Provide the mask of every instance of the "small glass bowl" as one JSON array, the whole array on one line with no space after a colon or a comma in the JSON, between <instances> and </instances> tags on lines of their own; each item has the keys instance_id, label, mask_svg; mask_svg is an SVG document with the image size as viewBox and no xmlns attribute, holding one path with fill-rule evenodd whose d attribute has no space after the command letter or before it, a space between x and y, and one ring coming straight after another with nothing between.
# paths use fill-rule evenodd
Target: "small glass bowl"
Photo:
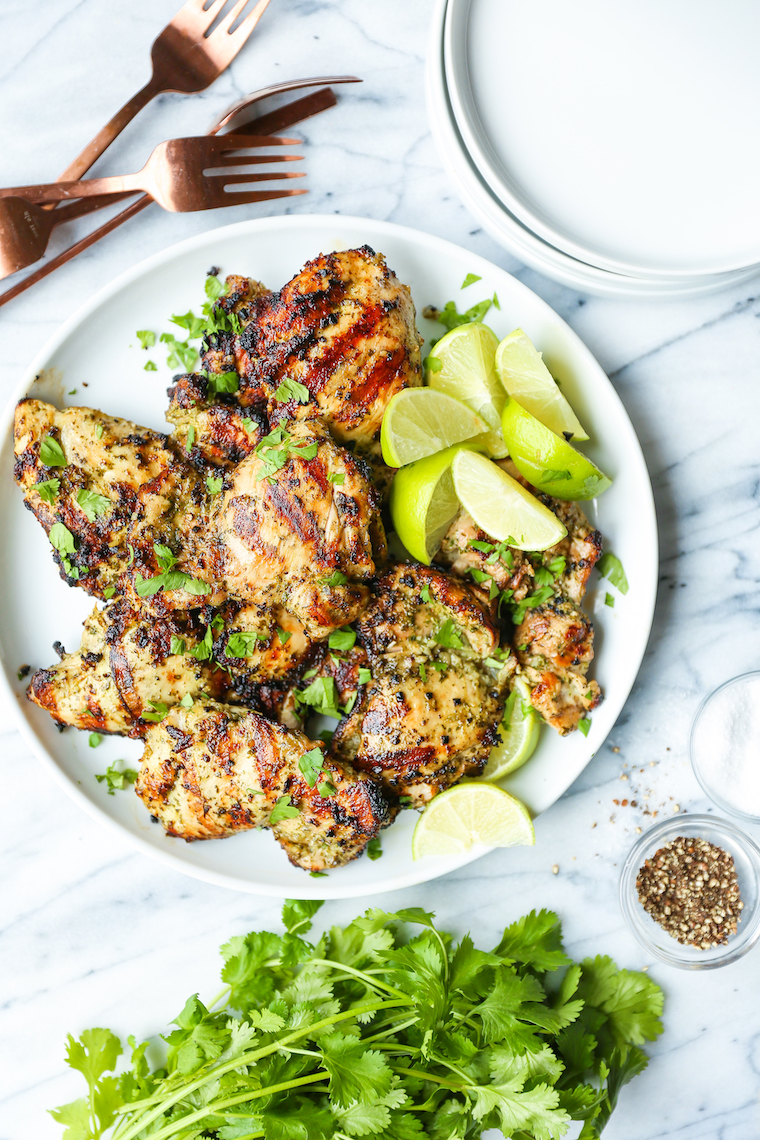
<instances>
[{"instance_id":1,"label":"small glass bowl","mask_svg":"<svg viewBox=\"0 0 760 1140\"><path fill-rule=\"evenodd\" d=\"M620 903L625 918L633 934L645 949L666 964L685 969L710 969L725 965L743 956L760 939L760 850L753 840L731 822L705 814L680 814L655 825L643 834L632 847L622 871L620 881ZM638 899L636 881L640 867L663 846L677 837L704 839L724 849L733 856L738 878L741 898L744 905L736 934L730 936L726 944L704 950L680 943L663 929L645 910Z\"/></svg>"},{"instance_id":2,"label":"small glass bowl","mask_svg":"<svg viewBox=\"0 0 760 1140\"><path fill-rule=\"evenodd\" d=\"M697 744L701 721L713 701L729 687L744 684L750 680L760 679L760 671L750 671L730 679L719 686L704 698L698 709L691 727L689 742L689 754L694 775L706 795L723 810L734 816L750 822L760 822L760 814L745 811L724 797L722 788L711 782L699 761Z\"/></svg>"}]
</instances>

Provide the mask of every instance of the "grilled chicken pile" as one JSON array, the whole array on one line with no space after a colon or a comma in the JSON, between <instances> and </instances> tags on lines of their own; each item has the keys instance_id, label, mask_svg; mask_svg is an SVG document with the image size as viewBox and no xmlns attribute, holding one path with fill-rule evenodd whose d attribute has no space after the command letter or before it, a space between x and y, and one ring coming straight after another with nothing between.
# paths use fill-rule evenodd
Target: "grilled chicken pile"
<instances>
[{"instance_id":1,"label":"grilled chicken pile","mask_svg":"<svg viewBox=\"0 0 760 1140\"><path fill-rule=\"evenodd\" d=\"M421 383L420 343L411 296L378 254L366 248L316 257L278 293L248 278L229 277L202 340L202 372L175 377L167 417L173 430L168 436L85 407L60 410L32 398L19 402L15 426L16 482L50 539L62 578L97 598L78 651L33 675L27 696L64 726L141 738L146 742L136 792L169 834L189 840L222 837L267 826L295 865L317 872L355 859L404 806L421 806L464 775L479 775L495 742L508 693L518 675L529 681L534 707L562 734L602 699L597 683L585 677L593 652L593 628L579 607L591 569L601 553L601 539L577 506L540 496L564 521L569 535L555 549L535 555L492 543L464 512L451 524L434 567L389 561L382 515L384 495L394 474L382 462L379 441L383 411L396 391ZM340 723L328 747L305 733L313 712L335 715Z\"/></svg>"}]
</instances>

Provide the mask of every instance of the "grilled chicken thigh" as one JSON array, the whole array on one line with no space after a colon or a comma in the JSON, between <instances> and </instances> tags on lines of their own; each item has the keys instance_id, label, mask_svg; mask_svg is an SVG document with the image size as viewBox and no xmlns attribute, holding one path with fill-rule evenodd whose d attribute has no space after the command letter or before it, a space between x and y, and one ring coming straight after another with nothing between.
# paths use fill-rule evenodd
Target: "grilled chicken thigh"
<instances>
[{"instance_id":1,"label":"grilled chicken thigh","mask_svg":"<svg viewBox=\"0 0 760 1140\"><path fill-rule=\"evenodd\" d=\"M170 615L161 619L146 616L119 599L102 609L96 607L85 621L82 641L78 651L63 654L60 662L33 675L27 693L30 700L50 713L57 723L91 731L137 737L143 736L148 726L142 715L154 716L156 707L169 707L188 697L194 698L203 692L222 698L229 688L228 674L214 667L214 663L191 655L202 641L205 631L200 623L183 615Z\"/></svg>"},{"instance_id":2,"label":"grilled chicken thigh","mask_svg":"<svg viewBox=\"0 0 760 1140\"><path fill-rule=\"evenodd\" d=\"M379 513L379 499L360 461L335 444L318 421L295 422L277 429L262 441L263 451L251 454L227 475L219 492L160 435L87 409L75 408L60 413L49 405L27 400L18 405L16 427L16 478L24 489L26 502L53 539L55 523L62 523L64 538L55 555L67 580L101 597L116 589L157 615L209 603L218 606L230 597L259 607L268 626L281 606L297 617L311 636L319 637L355 618L370 597L366 582L385 559L385 537ZM48 435L60 451L60 467L42 463ZM37 488L53 476L55 483L49 504Z\"/></svg>"},{"instance_id":3,"label":"grilled chicken thigh","mask_svg":"<svg viewBox=\"0 0 760 1140\"><path fill-rule=\"evenodd\" d=\"M318 757L323 746L299 732L277 725L254 711L198 700L190 709L175 707L163 721L147 730L147 745L136 786L137 794L170 834L187 840L219 838L257 827L269 827L293 864L311 871L321 871L344 864L357 856L395 814L380 786L343 764L324 755L320 771ZM301 762L306 752L317 758L314 769ZM313 776L307 780L303 768ZM276 806L275 823L270 820Z\"/></svg>"},{"instance_id":4,"label":"grilled chicken thigh","mask_svg":"<svg viewBox=\"0 0 760 1140\"><path fill-rule=\"evenodd\" d=\"M420 806L467 773L478 775L498 738L498 728L506 699L508 680L515 667L514 659L500 652L498 633L488 612L464 584L436 570L418 565L398 565L381 577L377 585L377 597L358 623L359 638L366 652L372 676L352 713L339 727L332 742L333 753L380 780L394 793L409 796L413 806Z\"/></svg>"}]
</instances>

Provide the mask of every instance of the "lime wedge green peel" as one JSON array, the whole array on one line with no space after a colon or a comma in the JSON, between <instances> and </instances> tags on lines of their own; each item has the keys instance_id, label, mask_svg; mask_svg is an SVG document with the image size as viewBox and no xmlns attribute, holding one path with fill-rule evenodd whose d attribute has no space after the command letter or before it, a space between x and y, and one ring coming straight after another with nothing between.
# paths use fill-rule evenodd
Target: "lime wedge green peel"
<instances>
[{"instance_id":1,"label":"lime wedge green peel","mask_svg":"<svg viewBox=\"0 0 760 1140\"><path fill-rule=\"evenodd\" d=\"M461 450L453 457L452 470L455 491L462 505L481 529L498 542L506 541L510 546L533 551L544 550L561 541L567 534L566 528L558 518L519 483L489 459L473 451Z\"/></svg>"},{"instance_id":2,"label":"lime wedge green peel","mask_svg":"<svg viewBox=\"0 0 760 1140\"><path fill-rule=\"evenodd\" d=\"M451 469L453 458L459 450L469 445L464 443L449 448L408 465L397 472L391 486L389 505L395 531L408 552L420 562L429 565L438 550L444 535L459 510L459 504L454 487Z\"/></svg>"},{"instance_id":3,"label":"lime wedge green peel","mask_svg":"<svg viewBox=\"0 0 760 1140\"><path fill-rule=\"evenodd\" d=\"M484 421L466 405L449 395L426 388L409 388L397 393L390 401L384 414L381 431L381 444L383 459L389 466L399 467L434 454L451 445L481 434L487 429Z\"/></svg>"},{"instance_id":4,"label":"lime wedge green peel","mask_svg":"<svg viewBox=\"0 0 760 1140\"><path fill-rule=\"evenodd\" d=\"M565 440L550 430L513 398L509 398L502 417L503 431L511 459L521 474L538 489L561 500L587 500L598 496L611 486L611 480L589 459Z\"/></svg>"},{"instance_id":5,"label":"lime wedge green peel","mask_svg":"<svg viewBox=\"0 0 760 1140\"><path fill-rule=\"evenodd\" d=\"M570 405L552 377L539 352L522 329L518 328L501 341L496 351L495 366L499 378L507 393L515 399L544 425L552 431L565 438L583 441L589 438Z\"/></svg>"},{"instance_id":6,"label":"lime wedge green peel","mask_svg":"<svg viewBox=\"0 0 760 1140\"><path fill-rule=\"evenodd\" d=\"M539 741L541 720L538 713L530 704L530 689L524 681L518 680L507 701L502 723L498 726L502 742L493 748L481 778L490 781L495 781L518 769L531 757Z\"/></svg>"},{"instance_id":7,"label":"lime wedge green peel","mask_svg":"<svg viewBox=\"0 0 760 1140\"><path fill-rule=\"evenodd\" d=\"M475 845L491 847L505 847L536 844L534 829L528 809L517 799L493 784L482 782L468 782L459 784L435 797L417 821L412 840L412 855L415 860L429 855L442 856L463 854Z\"/></svg>"},{"instance_id":8,"label":"lime wedge green peel","mask_svg":"<svg viewBox=\"0 0 760 1140\"><path fill-rule=\"evenodd\" d=\"M454 328L437 342L427 360L427 383L430 389L444 393L464 403L486 422L487 430L482 441L488 453L495 457L502 457L507 454L500 426L500 416L507 396L496 372L494 363L498 340L492 330L480 322L471 322Z\"/></svg>"}]
</instances>

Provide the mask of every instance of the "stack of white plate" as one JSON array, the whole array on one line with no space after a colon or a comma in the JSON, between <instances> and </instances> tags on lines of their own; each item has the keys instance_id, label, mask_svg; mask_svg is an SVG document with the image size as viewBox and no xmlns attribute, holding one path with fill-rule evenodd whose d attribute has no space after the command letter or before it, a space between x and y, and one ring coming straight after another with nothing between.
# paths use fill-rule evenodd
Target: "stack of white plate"
<instances>
[{"instance_id":1,"label":"stack of white plate","mask_svg":"<svg viewBox=\"0 0 760 1140\"><path fill-rule=\"evenodd\" d=\"M597 294L642 297L686 296L716 291L760 273L760 3L750 0L638 0L634 3L600 0L438 0L428 63L428 96L431 125L444 163L467 207L495 239L523 262L567 285Z\"/></svg>"}]
</instances>

